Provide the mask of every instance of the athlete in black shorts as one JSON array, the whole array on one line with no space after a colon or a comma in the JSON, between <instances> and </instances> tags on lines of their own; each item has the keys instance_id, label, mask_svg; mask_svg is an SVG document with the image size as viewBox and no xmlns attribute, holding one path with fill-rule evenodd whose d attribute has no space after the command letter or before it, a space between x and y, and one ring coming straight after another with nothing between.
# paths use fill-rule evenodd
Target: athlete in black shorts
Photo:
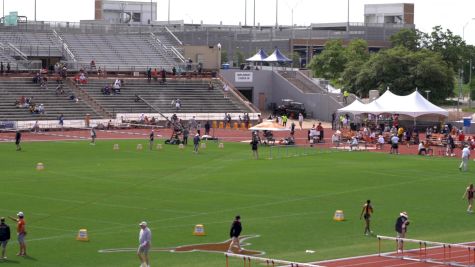
<instances>
[{"instance_id":1,"label":"athlete in black shorts","mask_svg":"<svg viewBox=\"0 0 475 267\"><path fill-rule=\"evenodd\" d=\"M242 250L240 244L239 237L242 230L242 226L240 221L240 217L241 216L237 215L231 226L230 232L231 242L228 251L230 253L232 253L232 249L235 245L237 247L239 252Z\"/></svg>"},{"instance_id":2,"label":"athlete in black shorts","mask_svg":"<svg viewBox=\"0 0 475 267\"><path fill-rule=\"evenodd\" d=\"M360 221L363 216L365 220L365 229L364 233L365 235L369 235L373 233L370 229L370 221L371 215L373 212L373 208L370 200L367 200L365 204L363 206L360 216Z\"/></svg>"}]
</instances>

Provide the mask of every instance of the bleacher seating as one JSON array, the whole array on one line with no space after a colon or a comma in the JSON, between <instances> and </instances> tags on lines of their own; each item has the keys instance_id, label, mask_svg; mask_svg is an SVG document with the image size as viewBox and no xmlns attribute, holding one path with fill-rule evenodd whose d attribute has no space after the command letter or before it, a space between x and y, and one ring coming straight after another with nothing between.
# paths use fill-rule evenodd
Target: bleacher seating
<instances>
[{"instance_id":1,"label":"bleacher seating","mask_svg":"<svg viewBox=\"0 0 475 267\"><path fill-rule=\"evenodd\" d=\"M235 98L232 94L228 94L230 98L224 98L223 92L219 87L219 82L215 81L215 90L208 90L208 81L204 80L197 80L179 79L175 80L169 79L166 84L161 84L157 81L148 82L144 79L127 79L119 94L103 95L101 89L108 84L112 84L114 80L90 79L88 84L80 86L108 112L113 114L120 113L142 113L155 112L152 108L142 101L135 102L135 95L139 95L154 107L159 109L163 113L213 113L236 112L250 112L248 108L239 100ZM178 112L172 103L177 97L181 100L182 107Z\"/></svg>"},{"instance_id":2,"label":"bleacher seating","mask_svg":"<svg viewBox=\"0 0 475 267\"><path fill-rule=\"evenodd\" d=\"M89 62L94 59L97 66L104 66L108 69L116 69L121 66L143 66L143 69L150 67L161 69L171 70L175 63L174 59L164 53L153 45L153 41L149 35L145 34L123 34L119 35L107 34L82 34L62 33L62 37L66 42L78 61L81 62Z\"/></svg>"},{"instance_id":3,"label":"bleacher seating","mask_svg":"<svg viewBox=\"0 0 475 267\"><path fill-rule=\"evenodd\" d=\"M21 51L28 56L61 56L62 54L61 50L58 44L53 41L54 39L51 32L28 32L6 31L2 31L2 34L0 34L0 42L6 45L10 42L12 44Z\"/></svg>"},{"instance_id":4,"label":"bleacher seating","mask_svg":"<svg viewBox=\"0 0 475 267\"><path fill-rule=\"evenodd\" d=\"M0 120L5 121L46 120L56 120L60 114L64 114L65 119L69 120L78 119L84 119L86 114L90 114L92 118L101 118L96 112L81 100L77 103L69 100L68 97L71 93L71 89L64 85L65 95L55 96L55 92L56 82L49 82L49 89L43 89L37 84L33 84L30 79L0 79L0 110ZM21 96L29 97L33 97L33 101L38 104L44 104L45 110L45 114L31 114L27 108L19 108L14 105L15 101L20 99Z\"/></svg>"}]
</instances>

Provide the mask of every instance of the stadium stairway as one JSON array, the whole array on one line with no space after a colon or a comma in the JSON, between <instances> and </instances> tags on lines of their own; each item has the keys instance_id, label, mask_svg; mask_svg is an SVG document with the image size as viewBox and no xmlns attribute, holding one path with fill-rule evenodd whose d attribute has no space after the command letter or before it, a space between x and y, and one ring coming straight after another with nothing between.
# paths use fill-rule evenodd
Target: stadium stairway
<instances>
[{"instance_id":1,"label":"stadium stairway","mask_svg":"<svg viewBox=\"0 0 475 267\"><path fill-rule=\"evenodd\" d=\"M32 83L31 79L5 78L0 79L0 100L0 121L22 121L45 120L56 120L62 113L66 120L83 119L88 113L93 120L103 117L95 111L86 103L80 99L77 103L69 100L72 90L65 83L64 88L65 94L57 96L55 95L56 82L49 82L48 90L41 88L39 84ZM15 101L20 99L21 96L32 97L34 103L39 104L43 104L45 108L45 114L31 114L27 108L19 108L14 105Z\"/></svg>"}]
</instances>

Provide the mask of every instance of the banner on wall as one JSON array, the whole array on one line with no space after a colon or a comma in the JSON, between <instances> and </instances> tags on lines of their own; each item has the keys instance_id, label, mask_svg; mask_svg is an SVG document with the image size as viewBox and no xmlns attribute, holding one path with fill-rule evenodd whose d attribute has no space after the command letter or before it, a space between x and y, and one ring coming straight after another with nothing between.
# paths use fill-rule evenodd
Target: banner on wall
<instances>
[{"instance_id":1,"label":"banner on wall","mask_svg":"<svg viewBox=\"0 0 475 267\"><path fill-rule=\"evenodd\" d=\"M236 72L235 75L235 82L253 82L253 73L251 72Z\"/></svg>"}]
</instances>

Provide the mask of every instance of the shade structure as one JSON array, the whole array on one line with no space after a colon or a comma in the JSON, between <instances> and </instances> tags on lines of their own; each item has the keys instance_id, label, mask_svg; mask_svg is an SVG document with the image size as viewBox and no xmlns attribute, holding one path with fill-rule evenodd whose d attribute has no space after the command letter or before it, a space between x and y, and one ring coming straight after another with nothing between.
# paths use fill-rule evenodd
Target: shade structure
<instances>
[{"instance_id":1,"label":"shade structure","mask_svg":"<svg viewBox=\"0 0 475 267\"><path fill-rule=\"evenodd\" d=\"M284 55L282 54L278 48L276 48L272 54L263 60L265 62L277 62L281 63L288 62L292 62L292 60L288 58Z\"/></svg>"},{"instance_id":2,"label":"shade structure","mask_svg":"<svg viewBox=\"0 0 475 267\"><path fill-rule=\"evenodd\" d=\"M262 48L255 54L255 55L245 60L248 62L263 62L268 56Z\"/></svg>"},{"instance_id":3,"label":"shade structure","mask_svg":"<svg viewBox=\"0 0 475 267\"><path fill-rule=\"evenodd\" d=\"M339 109L338 112L343 113L361 114L366 113L375 114L377 115L386 113L407 115L415 118L424 115L432 114L448 117L448 111L433 104L423 97L417 90L409 95L405 96L398 96L387 90L382 96L368 104L363 104L356 101L346 107Z\"/></svg>"},{"instance_id":4,"label":"shade structure","mask_svg":"<svg viewBox=\"0 0 475 267\"><path fill-rule=\"evenodd\" d=\"M268 120L249 128L249 130L256 131L265 131L263 130L272 131L290 131L290 129L285 127L278 123L272 120Z\"/></svg>"}]
</instances>

